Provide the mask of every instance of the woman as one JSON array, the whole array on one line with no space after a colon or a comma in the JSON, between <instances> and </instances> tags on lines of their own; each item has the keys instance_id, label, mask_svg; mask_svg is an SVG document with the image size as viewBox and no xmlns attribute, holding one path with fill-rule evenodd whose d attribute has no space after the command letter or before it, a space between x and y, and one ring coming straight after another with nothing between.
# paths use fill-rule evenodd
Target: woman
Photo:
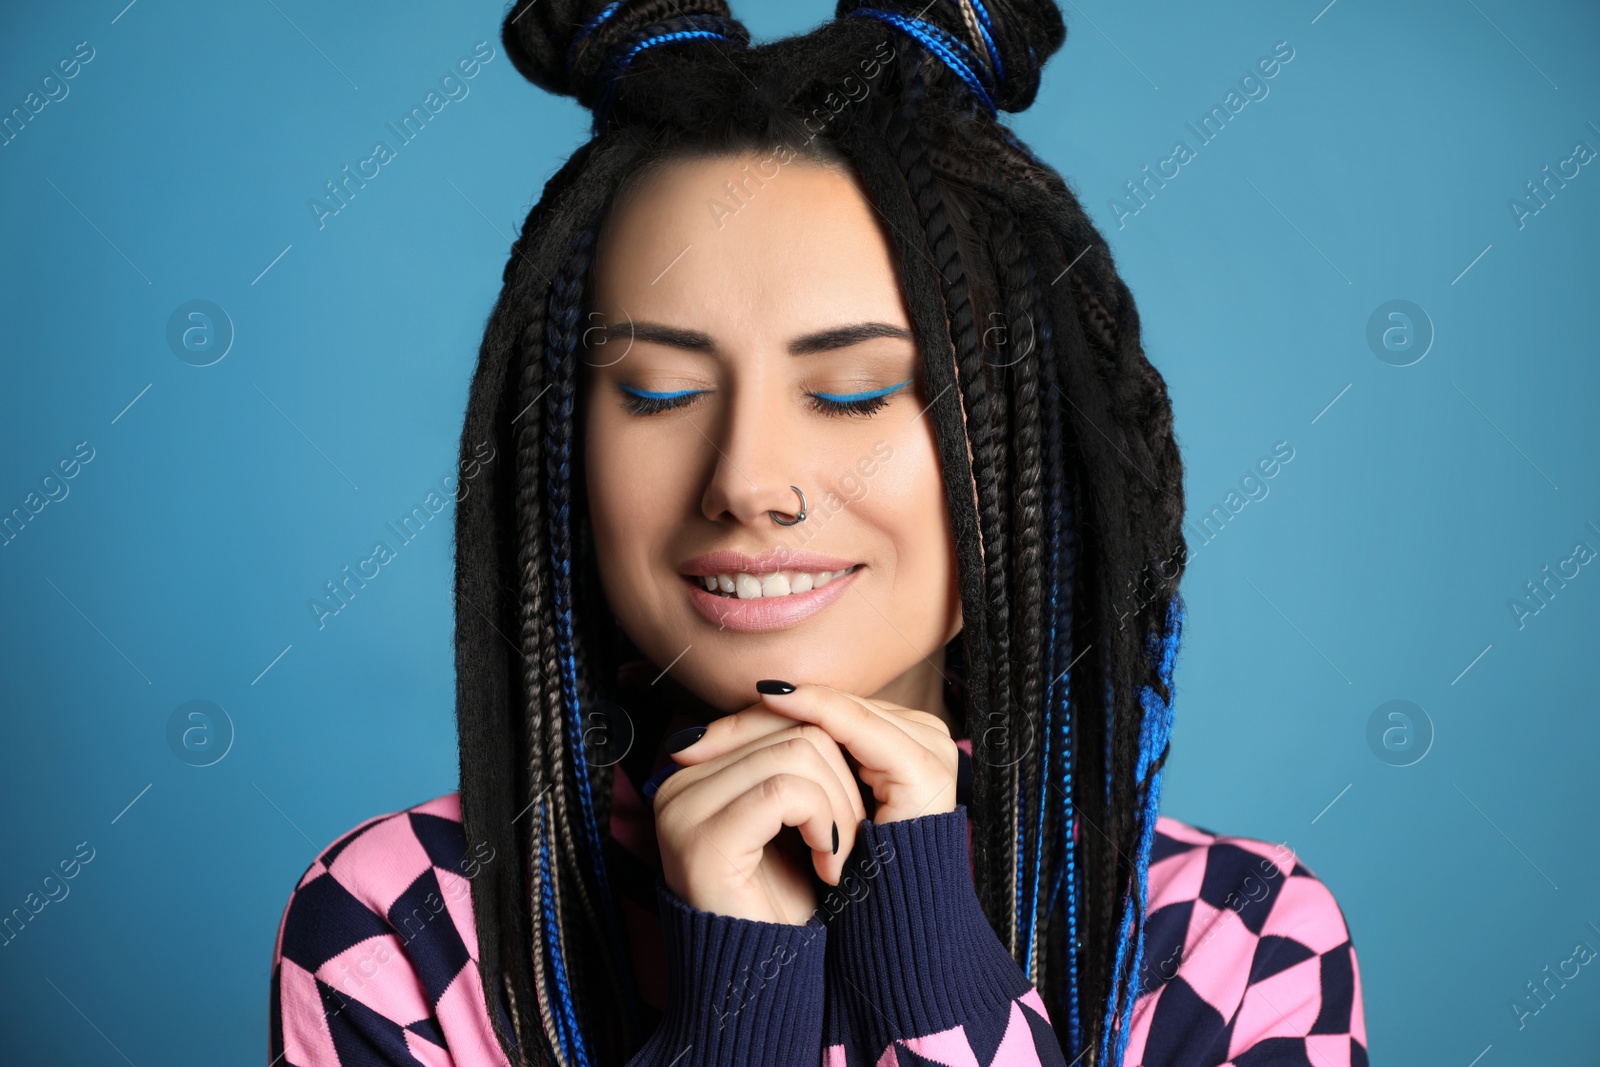
<instances>
[{"instance_id":1,"label":"woman","mask_svg":"<svg viewBox=\"0 0 1600 1067\"><path fill-rule=\"evenodd\" d=\"M720 1L543 2L508 11L502 37L519 71L594 110L595 134L549 182L513 247L470 391L462 456L495 457L458 504L456 594L461 790L360 824L317 858L289 900L274 959L272 1056L287 1064L1257 1064L1366 1063L1355 953L1335 899L1285 848L1157 818L1182 610L1182 468L1163 380L1141 352L1137 311L1103 241L1062 179L995 119L1033 102L1042 64L1066 38L1055 4L963 1L878 9L842 0L835 20L806 35L754 48Z\"/></svg>"}]
</instances>

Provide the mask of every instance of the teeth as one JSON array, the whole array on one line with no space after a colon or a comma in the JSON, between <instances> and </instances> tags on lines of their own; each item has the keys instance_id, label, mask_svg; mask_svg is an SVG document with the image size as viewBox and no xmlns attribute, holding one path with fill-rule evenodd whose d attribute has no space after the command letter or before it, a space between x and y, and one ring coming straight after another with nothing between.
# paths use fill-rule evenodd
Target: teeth
<instances>
[{"instance_id":1,"label":"teeth","mask_svg":"<svg viewBox=\"0 0 1600 1067\"><path fill-rule=\"evenodd\" d=\"M772 598L807 592L824 586L834 579L850 572L853 568L816 572L780 571L758 576L746 572L726 573L696 578L707 591L739 599Z\"/></svg>"}]
</instances>

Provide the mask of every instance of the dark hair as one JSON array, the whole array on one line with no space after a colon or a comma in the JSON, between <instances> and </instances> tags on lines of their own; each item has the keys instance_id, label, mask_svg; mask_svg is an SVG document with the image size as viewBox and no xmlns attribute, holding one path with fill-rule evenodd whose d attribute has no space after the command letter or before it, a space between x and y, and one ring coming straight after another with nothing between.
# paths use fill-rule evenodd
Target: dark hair
<instances>
[{"instance_id":1,"label":"dark hair","mask_svg":"<svg viewBox=\"0 0 1600 1067\"><path fill-rule=\"evenodd\" d=\"M464 833L505 857L472 883L486 1007L511 1062L622 1065L642 1044L632 967L607 858L612 773L586 749L585 722L613 690L630 648L607 607L593 559L576 419L588 278L598 233L620 191L673 159L781 151L849 170L884 217L922 361L957 555L964 628L948 649L961 677L967 736L973 739L972 845L977 893L996 934L1041 992L1063 1049L1084 1065L1119 1063L1141 968L1146 879L1171 715L1171 674L1184 610L1177 588L1186 560L1181 461L1164 381L1142 353L1138 313L1104 240L1065 181L1015 137L994 112L1024 110L1037 94L1041 65L1065 43L1065 28L1054 2L931 3L922 13L840 0L835 18L806 34L756 46L719 0L536 1L508 10L501 35L514 65L533 83L594 110L595 132L547 183L512 247L472 381L461 444L464 461L492 441L501 460L458 506L456 538L456 654ZM498 1004L503 986L512 1007L509 1026Z\"/></svg>"}]
</instances>

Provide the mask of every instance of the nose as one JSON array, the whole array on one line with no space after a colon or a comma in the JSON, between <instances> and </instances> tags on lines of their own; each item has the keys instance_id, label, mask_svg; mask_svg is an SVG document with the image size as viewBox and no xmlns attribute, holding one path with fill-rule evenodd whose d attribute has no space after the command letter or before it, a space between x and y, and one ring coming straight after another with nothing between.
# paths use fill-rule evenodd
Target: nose
<instances>
[{"instance_id":1,"label":"nose","mask_svg":"<svg viewBox=\"0 0 1600 1067\"><path fill-rule=\"evenodd\" d=\"M769 511L786 521L799 517L802 499L790 485L806 487L803 466L804 451L796 447L794 434L788 432L778 404L750 391L732 400L719 415L720 432L714 427L707 428L715 459L702 501L703 514L715 522L732 521L762 529L779 529Z\"/></svg>"}]
</instances>

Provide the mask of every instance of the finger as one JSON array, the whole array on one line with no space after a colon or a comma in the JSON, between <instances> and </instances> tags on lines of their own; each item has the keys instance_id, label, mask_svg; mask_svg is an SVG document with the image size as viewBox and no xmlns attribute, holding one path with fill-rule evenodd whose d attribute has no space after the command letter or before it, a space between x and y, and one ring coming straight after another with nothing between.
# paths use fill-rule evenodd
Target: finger
<instances>
[{"instance_id":1,"label":"finger","mask_svg":"<svg viewBox=\"0 0 1600 1067\"><path fill-rule=\"evenodd\" d=\"M677 803L681 815L695 822L703 822L739 795L768 778L791 774L813 780L824 794L830 821L839 826L839 849L834 853L832 827L827 827L827 863L819 863L819 876L834 885L853 846L858 822L865 817L865 807L854 778L841 780L837 764L843 757L830 761L812 740L815 736L837 752L837 746L815 727L805 727L810 734L769 735L732 754L698 767L691 777L685 769L667 780L657 789L657 812L665 805Z\"/></svg>"},{"instance_id":2,"label":"finger","mask_svg":"<svg viewBox=\"0 0 1600 1067\"><path fill-rule=\"evenodd\" d=\"M757 704L748 709L719 718L707 726L707 733L690 746L672 755L673 761L683 766L709 765L719 760L735 758L763 743L802 731L833 766L848 798L852 824L867 816L855 772L837 742L821 728L783 715Z\"/></svg>"},{"instance_id":3,"label":"finger","mask_svg":"<svg viewBox=\"0 0 1600 1067\"><path fill-rule=\"evenodd\" d=\"M844 764L843 754L835 741L820 729L809 724L800 724L788 730L756 740L740 763L755 763L758 773L780 774L787 772L803 773L817 781L828 794L838 832L837 848L830 842L830 864L818 866L818 875L835 885L854 844L859 823L867 815L860 785Z\"/></svg>"},{"instance_id":4,"label":"finger","mask_svg":"<svg viewBox=\"0 0 1600 1067\"><path fill-rule=\"evenodd\" d=\"M837 884L837 874L830 878L824 870L834 865L832 848L834 819L822 787L815 780L796 774L780 773L755 782L706 819L702 827L709 842L734 841L750 871L759 864L764 849L785 826L795 826L812 853L819 876L830 884Z\"/></svg>"},{"instance_id":5,"label":"finger","mask_svg":"<svg viewBox=\"0 0 1600 1067\"><path fill-rule=\"evenodd\" d=\"M912 708L893 702L873 697L868 702L882 711L896 714L902 721L908 720L931 727L950 737L950 728L946 720L933 713Z\"/></svg>"},{"instance_id":6,"label":"finger","mask_svg":"<svg viewBox=\"0 0 1600 1067\"><path fill-rule=\"evenodd\" d=\"M802 739L808 742L834 774L833 783L826 783L832 796L837 785L837 798L846 817L841 823L841 829L848 822L852 829L866 814L861 784L847 762L845 752L833 738L815 724L797 723L784 730L752 742L748 749L770 745L793 738ZM848 841L841 849L841 854L848 854L849 846Z\"/></svg>"},{"instance_id":7,"label":"finger","mask_svg":"<svg viewBox=\"0 0 1600 1067\"><path fill-rule=\"evenodd\" d=\"M695 742L671 754L675 761L686 766L705 762L735 750L764 736L798 724L796 720L758 702L740 711L718 717L706 725L704 734Z\"/></svg>"},{"instance_id":8,"label":"finger","mask_svg":"<svg viewBox=\"0 0 1600 1067\"><path fill-rule=\"evenodd\" d=\"M854 756L866 771L890 773L897 781L904 773L933 772L940 763L919 735L912 733L911 724L903 723L898 716L884 712L852 694L819 684L803 684L787 694L762 694L762 700L780 714L818 725Z\"/></svg>"}]
</instances>

